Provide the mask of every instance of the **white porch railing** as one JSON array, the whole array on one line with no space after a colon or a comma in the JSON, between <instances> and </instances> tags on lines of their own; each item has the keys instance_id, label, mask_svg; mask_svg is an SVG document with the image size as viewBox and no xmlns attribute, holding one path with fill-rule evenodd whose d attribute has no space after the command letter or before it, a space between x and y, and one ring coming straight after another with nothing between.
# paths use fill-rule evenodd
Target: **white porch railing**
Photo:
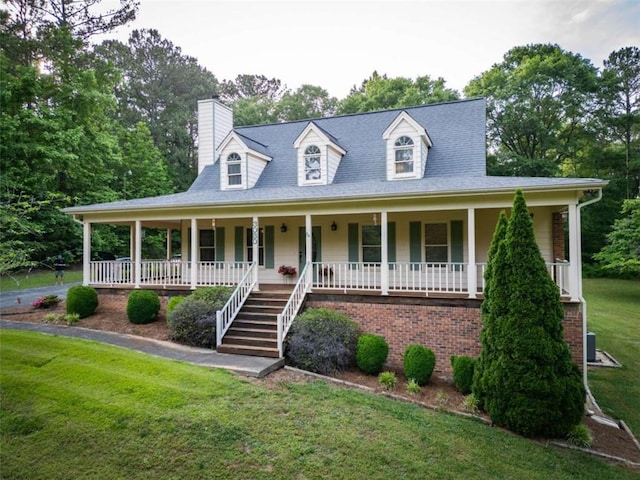
<instances>
[{"instance_id":1,"label":"white porch railing","mask_svg":"<svg viewBox=\"0 0 640 480\"><path fill-rule=\"evenodd\" d=\"M140 286L191 286L191 263L187 261L161 260L141 260ZM239 283L251 266L250 262L197 262L197 286L215 285L236 287ZM90 262L89 269L90 276L89 285L113 285L117 284L130 285L135 283L134 273L135 269L135 262L130 260L118 260L114 261L96 261Z\"/></svg>"},{"instance_id":2,"label":"white porch railing","mask_svg":"<svg viewBox=\"0 0 640 480\"><path fill-rule=\"evenodd\" d=\"M396 291L458 293L466 292L467 277L465 264L457 263L402 263L396 262L389 264L389 291ZM382 289L381 280L381 264L377 263L362 264L358 263L326 263L314 262L313 267L314 280L312 285L313 289L359 290L378 290Z\"/></svg>"},{"instance_id":3,"label":"white porch railing","mask_svg":"<svg viewBox=\"0 0 640 480\"><path fill-rule=\"evenodd\" d=\"M225 334L255 285L256 279L254 272L256 264L252 263L242 278L239 282L237 287L227 302L222 309L216 312L216 347L220 345Z\"/></svg>"},{"instance_id":4,"label":"white porch railing","mask_svg":"<svg viewBox=\"0 0 640 480\"><path fill-rule=\"evenodd\" d=\"M277 317L277 335L279 356L283 358L283 343L289 330L291 325L301 306L304 301L306 295L311 288L312 278L312 270L308 262L300 273L299 278L289 299L282 312Z\"/></svg>"},{"instance_id":5,"label":"white porch railing","mask_svg":"<svg viewBox=\"0 0 640 480\"><path fill-rule=\"evenodd\" d=\"M569 276L570 262L559 262L551 263L547 262L546 264L549 274L558 287L561 295L565 295L569 294ZM478 285L481 286L483 292L485 288L485 280L484 276L487 263L476 264L478 279Z\"/></svg>"}]
</instances>

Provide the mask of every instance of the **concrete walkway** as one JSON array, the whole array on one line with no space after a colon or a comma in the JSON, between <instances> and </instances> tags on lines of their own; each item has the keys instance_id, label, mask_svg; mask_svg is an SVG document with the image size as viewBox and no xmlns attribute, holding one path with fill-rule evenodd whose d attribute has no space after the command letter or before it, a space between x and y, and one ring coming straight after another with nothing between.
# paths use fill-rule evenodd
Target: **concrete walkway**
<instances>
[{"instance_id":1,"label":"concrete walkway","mask_svg":"<svg viewBox=\"0 0 640 480\"><path fill-rule=\"evenodd\" d=\"M226 369L243 375L260 378L284 366L284 359L279 359L227 354L218 353L214 350L184 346L168 342L155 340L137 336L87 329L86 328L12 321L0 318L0 328L34 331L47 334L71 337L100 342L164 358L177 360L201 366Z\"/></svg>"}]
</instances>

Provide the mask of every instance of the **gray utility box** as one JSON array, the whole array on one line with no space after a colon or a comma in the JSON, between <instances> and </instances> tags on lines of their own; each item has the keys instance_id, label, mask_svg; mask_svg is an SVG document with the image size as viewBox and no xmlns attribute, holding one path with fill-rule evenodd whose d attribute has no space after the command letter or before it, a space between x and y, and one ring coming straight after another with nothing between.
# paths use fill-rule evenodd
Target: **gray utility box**
<instances>
[{"instance_id":1,"label":"gray utility box","mask_svg":"<svg viewBox=\"0 0 640 480\"><path fill-rule=\"evenodd\" d=\"M587 332L586 337L586 358L587 362L596 362L596 334L593 332Z\"/></svg>"}]
</instances>

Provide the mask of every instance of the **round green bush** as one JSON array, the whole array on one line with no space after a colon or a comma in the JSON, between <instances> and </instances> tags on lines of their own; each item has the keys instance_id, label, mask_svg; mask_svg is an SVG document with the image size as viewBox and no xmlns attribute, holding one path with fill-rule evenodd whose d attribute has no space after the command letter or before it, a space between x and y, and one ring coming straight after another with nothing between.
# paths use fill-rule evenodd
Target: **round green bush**
<instances>
[{"instance_id":1,"label":"round green bush","mask_svg":"<svg viewBox=\"0 0 640 480\"><path fill-rule=\"evenodd\" d=\"M335 372L344 370L355 363L355 354L356 344L360 331L357 323L345 315L325 308L311 308L295 318L287 337L285 355L292 364L302 369L322 374L331 374Z\"/></svg>"},{"instance_id":2,"label":"round green bush","mask_svg":"<svg viewBox=\"0 0 640 480\"><path fill-rule=\"evenodd\" d=\"M412 378L421 386L425 385L428 383L434 369L436 360L435 354L428 348L422 345L413 344L407 347L404 353L403 363L404 373L407 378Z\"/></svg>"},{"instance_id":3,"label":"round green bush","mask_svg":"<svg viewBox=\"0 0 640 480\"><path fill-rule=\"evenodd\" d=\"M94 314L99 304L97 291L93 288L88 286L73 286L68 290L66 298L66 310L68 314L78 314L80 318L84 318Z\"/></svg>"},{"instance_id":4,"label":"round green bush","mask_svg":"<svg viewBox=\"0 0 640 480\"><path fill-rule=\"evenodd\" d=\"M198 299L212 305L216 311L222 309L230 297L233 292L232 288L221 286L217 286L215 287L208 287L198 288L188 296L194 299Z\"/></svg>"},{"instance_id":5,"label":"round green bush","mask_svg":"<svg viewBox=\"0 0 640 480\"><path fill-rule=\"evenodd\" d=\"M178 304L167 316L167 324L169 332L169 337L173 341L193 346L207 348L215 348L216 344L216 309L212 304L200 299L194 298L191 294Z\"/></svg>"},{"instance_id":6,"label":"round green bush","mask_svg":"<svg viewBox=\"0 0 640 480\"><path fill-rule=\"evenodd\" d=\"M475 359L467 356L451 356L451 363L453 371L453 380L456 387L462 394L466 395L471 394L475 368Z\"/></svg>"},{"instance_id":7,"label":"round green bush","mask_svg":"<svg viewBox=\"0 0 640 480\"><path fill-rule=\"evenodd\" d=\"M182 296L174 296L169 299L167 303L166 311L167 315L171 313L181 302L185 300L186 297Z\"/></svg>"},{"instance_id":8,"label":"round green bush","mask_svg":"<svg viewBox=\"0 0 640 480\"><path fill-rule=\"evenodd\" d=\"M364 372L371 375L376 375L380 373L387 358L389 348L385 339L381 336L373 334L364 334L359 337L356 350L356 361L359 368Z\"/></svg>"},{"instance_id":9,"label":"round green bush","mask_svg":"<svg viewBox=\"0 0 640 480\"><path fill-rule=\"evenodd\" d=\"M160 309L160 301L156 292L148 290L134 290L129 295L127 303L127 315L131 323L136 324L145 324L150 323L156 320Z\"/></svg>"}]
</instances>

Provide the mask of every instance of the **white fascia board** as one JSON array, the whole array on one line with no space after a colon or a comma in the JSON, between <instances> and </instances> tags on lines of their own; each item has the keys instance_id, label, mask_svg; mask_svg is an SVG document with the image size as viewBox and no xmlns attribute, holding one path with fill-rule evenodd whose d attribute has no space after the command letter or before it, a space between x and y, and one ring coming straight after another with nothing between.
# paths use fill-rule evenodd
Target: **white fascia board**
<instances>
[{"instance_id":1,"label":"white fascia board","mask_svg":"<svg viewBox=\"0 0 640 480\"><path fill-rule=\"evenodd\" d=\"M272 160L272 157L252 149L246 145L242 138L233 131L231 131L225 138L220 145L216 150L217 155L219 156L221 152L225 149L232 140L235 140L239 143L244 146L243 153L250 153L254 156L268 162Z\"/></svg>"},{"instance_id":2,"label":"white fascia board","mask_svg":"<svg viewBox=\"0 0 640 480\"><path fill-rule=\"evenodd\" d=\"M293 144L296 149L300 148L301 144L307 135L312 131L318 135L322 139L324 144L331 146L334 150L338 152L343 156L347 153L345 150L334 142L311 120L306 127L296 139Z\"/></svg>"},{"instance_id":3,"label":"white fascia board","mask_svg":"<svg viewBox=\"0 0 640 480\"><path fill-rule=\"evenodd\" d=\"M392 133L398 125L403 120L408 122L425 141L430 148L433 144L425 128L412 118L410 114L409 114L404 110L400 112L389 126L383 133L382 138L388 141Z\"/></svg>"}]
</instances>

